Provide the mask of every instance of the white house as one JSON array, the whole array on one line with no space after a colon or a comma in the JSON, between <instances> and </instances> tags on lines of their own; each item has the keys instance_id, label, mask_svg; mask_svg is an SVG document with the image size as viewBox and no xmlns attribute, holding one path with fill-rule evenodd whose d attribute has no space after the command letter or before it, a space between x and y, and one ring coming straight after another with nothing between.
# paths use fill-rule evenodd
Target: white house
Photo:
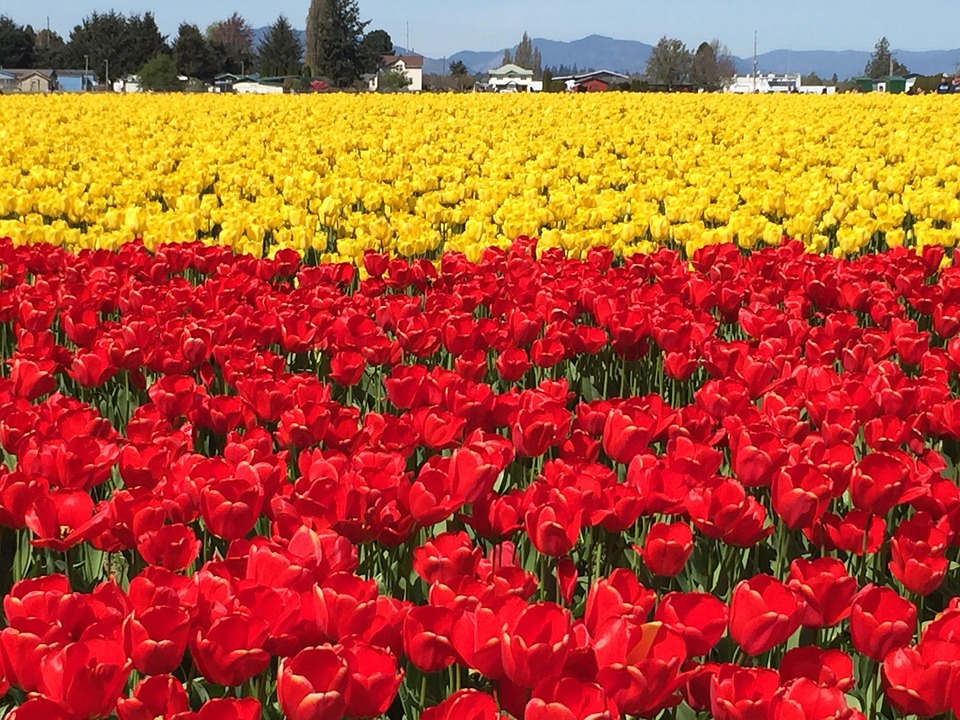
<instances>
[{"instance_id":1,"label":"white house","mask_svg":"<svg viewBox=\"0 0 960 720\"><path fill-rule=\"evenodd\" d=\"M266 82L263 80L257 80L246 78L232 84L232 88L234 93L241 94L257 94L261 95L276 94L284 94L284 88L282 83L272 82Z\"/></svg>"},{"instance_id":2,"label":"white house","mask_svg":"<svg viewBox=\"0 0 960 720\"><path fill-rule=\"evenodd\" d=\"M798 89L801 94L828 95L832 95L836 94L836 86L824 85L801 85Z\"/></svg>"},{"instance_id":3,"label":"white house","mask_svg":"<svg viewBox=\"0 0 960 720\"><path fill-rule=\"evenodd\" d=\"M519 93L540 92L543 88L543 82L534 80L534 72L511 63L489 71L489 76L486 84L495 92L506 93Z\"/></svg>"},{"instance_id":4,"label":"white house","mask_svg":"<svg viewBox=\"0 0 960 720\"><path fill-rule=\"evenodd\" d=\"M134 75L127 75L129 76L115 80L112 85L114 93L138 93L143 92L142 88L139 82L139 78Z\"/></svg>"},{"instance_id":5,"label":"white house","mask_svg":"<svg viewBox=\"0 0 960 720\"><path fill-rule=\"evenodd\" d=\"M748 94L756 92L762 94L799 92L801 87L801 75L797 73L779 74L768 73L755 75L737 75L726 89L727 93Z\"/></svg>"},{"instance_id":6,"label":"white house","mask_svg":"<svg viewBox=\"0 0 960 720\"><path fill-rule=\"evenodd\" d=\"M419 92L423 90L423 80L424 58L419 55L386 55L381 58L381 66L377 73L366 76L370 91L375 92L379 90L381 76L385 73L392 72L402 74L409 82L405 90L413 92Z\"/></svg>"}]
</instances>

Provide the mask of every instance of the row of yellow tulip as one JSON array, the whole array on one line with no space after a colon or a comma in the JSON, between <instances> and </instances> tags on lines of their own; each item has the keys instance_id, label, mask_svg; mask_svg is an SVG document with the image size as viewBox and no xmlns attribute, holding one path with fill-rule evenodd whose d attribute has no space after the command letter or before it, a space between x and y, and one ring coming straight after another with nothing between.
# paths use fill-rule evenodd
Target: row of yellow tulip
<instances>
[{"instance_id":1,"label":"row of yellow tulip","mask_svg":"<svg viewBox=\"0 0 960 720\"><path fill-rule=\"evenodd\" d=\"M149 245L200 238L254 254L283 246L354 260L370 247L409 256L449 248L476 255L483 246L506 244L518 235L534 235L573 254L601 244L627 254L666 243L694 249L705 244L734 241L745 247L777 243L784 235L801 239L813 250L847 254L886 244L953 245L960 233L960 146L953 137L960 101L949 97L756 97L609 94L593 96L162 96L0 97L0 234L22 242L111 248L139 236Z\"/></svg>"}]
</instances>

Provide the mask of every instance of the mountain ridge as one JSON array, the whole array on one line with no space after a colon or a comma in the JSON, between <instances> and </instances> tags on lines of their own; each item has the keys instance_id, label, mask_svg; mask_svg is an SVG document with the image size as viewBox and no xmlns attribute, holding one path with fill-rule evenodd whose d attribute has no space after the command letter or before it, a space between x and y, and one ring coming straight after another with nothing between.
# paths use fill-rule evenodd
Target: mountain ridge
<instances>
[{"instance_id":1,"label":"mountain ridge","mask_svg":"<svg viewBox=\"0 0 960 720\"><path fill-rule=\"evenodd\" d=\"M533 38L533 44L541 53L544 67L575 66L581 69L603 69L630 74L643 73L654 45L635 40L623 40L595 34L572 41L560 41L543 38ZM773 49L757 56L758 71L780 73L791 72L814 73L828 79L835 73L840 80L861 75L871 55L871 51L849 50L838 51ZM893 54L912 72L927 75L956 72L960 67L960 48L955 49L919 51L893 50ZM446 58L435 58L424 56L424 73L444 74L452 63L459 60L465 64L471 73L483 74L500 65L506 48L495 50L462 50ZM738 73L752 73L753 59L733 56L733 60ZM263 27L254 30L255 45L259 46L269 28ZM407 52L404 48L397 46L397 53ZM301 41L305 36L305 31L299 30Z\"/></svg>"}]
</instances>

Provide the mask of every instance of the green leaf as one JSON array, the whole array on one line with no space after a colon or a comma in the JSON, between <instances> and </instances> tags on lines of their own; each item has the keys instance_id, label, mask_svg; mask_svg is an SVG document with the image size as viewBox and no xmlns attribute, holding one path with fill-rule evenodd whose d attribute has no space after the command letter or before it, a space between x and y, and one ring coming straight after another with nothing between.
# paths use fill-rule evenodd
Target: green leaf
<instances>
[{"instance_id":1,"label":"green leaf","mask_svg":"<svg viewBox=\"0 0 960 720\"><path fill-rule=\"evenodd\" d=\"M31 533L26 530L21 530L16 532L18 540L16 554L12 566L15 581L19 581L29 576L33 563L33 548L30 544L30 539Z\"/></svg>"}]
</instances>

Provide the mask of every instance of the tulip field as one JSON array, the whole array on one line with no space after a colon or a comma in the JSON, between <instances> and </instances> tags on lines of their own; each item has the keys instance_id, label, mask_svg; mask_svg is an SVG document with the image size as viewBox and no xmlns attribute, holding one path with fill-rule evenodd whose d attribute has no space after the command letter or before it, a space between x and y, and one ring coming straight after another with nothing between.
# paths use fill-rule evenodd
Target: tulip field
<instances>
[{"instance_id":1,"label":"tulip field","mask_svg":"<svg viewBox=\"0 0 960 720\"><path fill-rule=\"evenodd\" d=\"M138 237L151 249L164 242L201 241L264 257L286 247L324 260L356 263L368 249L409 257L436 257L445 250L461 251L476 262L485 247L507 248L517 236L538 237L542 248L559 247L575 258L600 245L622 256L667 245L691 253L706 245L732 241L747 249L779 244L783 236L802 241L811 251L848 255L903 245L952 247L960 233L960 148L953 133L960 104L955 97L847 96L744 97L615 93L592 96L386 95L270 96L10 96L0 103L0 233L18 243L48 243L73 248L110 249Z\"/></svg>"},{"instance_id":2,"label":"tulip field","mask_svg":"<svg viewBox=\"0 0 960 720\"><path fill-rule=\"evenodd\" d=\"M3 97L0 104L0 716L14 720L863 720L960 716L960 272L952 257L960 226L960 148L951 135L959 107L951 97L325 97Z\"/></svg>"}]
</instances>

